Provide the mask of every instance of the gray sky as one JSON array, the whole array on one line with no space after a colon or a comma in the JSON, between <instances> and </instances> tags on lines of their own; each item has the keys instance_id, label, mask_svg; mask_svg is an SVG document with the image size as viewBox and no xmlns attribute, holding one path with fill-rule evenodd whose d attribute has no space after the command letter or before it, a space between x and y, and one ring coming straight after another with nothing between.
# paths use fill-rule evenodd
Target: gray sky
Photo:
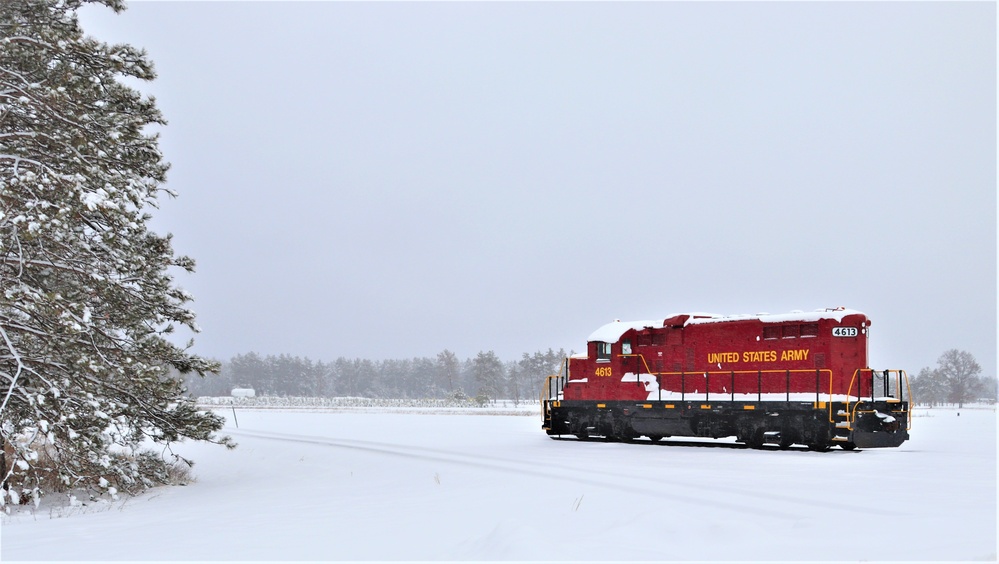
<instances>
[{"instance_id":1,"label":"gray sky","mask_svg":"<svg viewBox=\"0 0 999 564\"><path fill-rule=\"evenodd\" d=\"M101 39L146 47L160 76L143 90L155 95L169 122L161 145L172 166L168 185L181 194L155 214L155 229L175 234L175 249L198 260L198 274L178 276L178 284L193 293L201 327L195 351L221 359L249 351L324 359L429 357L448 347L464 358L489 349L506 359L549 347L581 350L588 334L607 321L657 318L682 310L734 314L847 306L872 317L871 365L917 371L951 347L972 351L989 375L996 371L996 3L430 3L134 2L120 17L104 7L83 10L83 29Z\"/></svg>"}]
</instances>

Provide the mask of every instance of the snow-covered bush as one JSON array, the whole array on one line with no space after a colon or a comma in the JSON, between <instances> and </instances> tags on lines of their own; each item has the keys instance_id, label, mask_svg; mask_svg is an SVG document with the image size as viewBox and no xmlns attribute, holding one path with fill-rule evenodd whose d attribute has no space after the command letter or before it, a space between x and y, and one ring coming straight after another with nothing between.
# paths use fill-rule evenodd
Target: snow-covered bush
<instances>
[{"instance_id":1,"label":"snow-covered bush","mask_svg":"<svg viewBox=\"0 0 999 564\"><path fill-rule=\"evenodd\" d=\"M4 458L7 464L15 467L12 476L22 478L9 480L6 489L0 489L0 507L29 503L37 504L43 495L55 493L72 493L74 497L85 496L91 499L104 495L116 500L118 492L134 494L153 486L169 484L185 484L191 480L189 469L191 462L177 457L168 461L162 454L146 449L133 451L115 450L102 455L95 453L85 458L74 457L37 434L16 436L17 449L9 449ZM31 461L18 458L8 459L11 452L32 452ZM66 471L67 466L73 469L72 478Z\"/></svg>"}]
</instances>

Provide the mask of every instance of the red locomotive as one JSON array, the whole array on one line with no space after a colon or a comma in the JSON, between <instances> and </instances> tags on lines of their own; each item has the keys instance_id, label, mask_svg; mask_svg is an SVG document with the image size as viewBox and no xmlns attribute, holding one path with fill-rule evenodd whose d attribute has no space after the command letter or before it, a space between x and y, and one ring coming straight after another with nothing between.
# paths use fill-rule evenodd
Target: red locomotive
<instances>
[{"instance_id":1,"label":"red locomotive","mask_svg":"<svg viewBox=\"0 0 999 564\"><path fill-rule=\"evenodd\" d=\"M873 370L867 366L870 320L862 312L839 308L806 313L724 316L694 313L674 315L661 320L610 323L595 331L588 339L586 352L566 359L562 374L548 377L542 395L544 428L550 436L603 437L609 440L629 441L644 436L653 441L672 436L705 437L732 437L757 449L767 443L786 448L799 443L819 452L837 444L845 449L900 446L909 437L911 397L906 373L901 370Z\"/></svg>"}]
</instances>

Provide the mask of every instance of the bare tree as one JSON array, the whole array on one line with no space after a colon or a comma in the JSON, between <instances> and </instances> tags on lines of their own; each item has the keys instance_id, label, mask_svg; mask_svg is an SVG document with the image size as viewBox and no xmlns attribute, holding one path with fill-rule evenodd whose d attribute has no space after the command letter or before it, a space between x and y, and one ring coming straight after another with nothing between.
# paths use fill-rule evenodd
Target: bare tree
<instances>
[{"instance_id":1,"label":"bare tree","mask_svg":"<svg viewBox=\"0 0 999 564\"><path fill-rule=\"evenodd\" d=\"M451 350L446 349L437 355L438 373L442 379L446 379L448 387L448 393L450 397L455 395L454 380L458 377L459 369L459 362L457 356Z\"/></svg>"},{"instance_id":2,"label":"bare tree","mask_svg":"<svg viewBox=\"0 0 999 564\"><path fill-rule=\"evenodd\" d=\"M969 352L952 349L943 353L938 360L937 375L947 391L949 401L963 407L964 403L978 399L984 391L984 382L980 376L982 369L974 357Z\"/></svg>"}]
</instances>

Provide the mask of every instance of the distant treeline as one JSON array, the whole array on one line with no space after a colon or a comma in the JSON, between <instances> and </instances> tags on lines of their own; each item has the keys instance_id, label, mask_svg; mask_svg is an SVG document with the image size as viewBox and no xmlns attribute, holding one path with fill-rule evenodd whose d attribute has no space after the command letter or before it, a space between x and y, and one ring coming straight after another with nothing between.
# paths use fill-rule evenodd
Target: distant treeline
<instances>
[{"instance_id":1,"label":"distant treeline","mask_svg":"<svg viewBox=\"0 0 999 564\"><path fill-rule=\"evenodd\" d=\"M477 397L481 400L501 398L517 401L538 398L545 376L559 371L567 352L549 349L543 352L524 353L518 361L501 361L493 351L479 353L473 358L461 360L452 351L444 350L435 356L396 360L377 360L340 358L331 362L316 361L291 355L263 356L253 353L238 355L222 363L221 373L203 378L193 374L186 377L188 393L194 396L228 396L234 388L253 388L258 396L358 397L403 399L412 398L452 398Z\"/></svg>"},{"instance_id":2,"label":"distant treeline","mask_svg":"<svg viewBox=\"0 0 999 564\"><path fill-rule=\"evenodd\" d=\"M560 372L566 351L549 349L543 352L524 353L518 361L501 361L493 351L478 353L475 357L462 360L447 349L434 356L395 360L377 360L340 358L330 362L316 361L291 355L265 356L250 352L223 362L220 373L203 378L193 374L186 377L188 393L194 396L229 396L234 388L253 388L258 396L309 397L356 397L390 399L510 399L515 401L538 399L545 376ZM924 368L916 374L910 374L911 391L914 401L921 404L953 403L960 405L977 401L996 401L997 378L981 376L981 366L967 351L949 350L939 357L937 368Z\"/></svg>"},{"instance_id":3,"label":"distant treeline","mask_svg":"<svg viewBox=\"0 0 999 564\"><path fill-rule=\"evenodd\" d=\"M927 405L952 404L962 406L966 403L985 402L994 403L999 393L999 383L994 375L983 376L981 367L972 354L964 350L952 349L945 352L939 357L936 368L925 367L915 375L910 375L911 391L916 403Z\"/></svg>"}]
</instances>

